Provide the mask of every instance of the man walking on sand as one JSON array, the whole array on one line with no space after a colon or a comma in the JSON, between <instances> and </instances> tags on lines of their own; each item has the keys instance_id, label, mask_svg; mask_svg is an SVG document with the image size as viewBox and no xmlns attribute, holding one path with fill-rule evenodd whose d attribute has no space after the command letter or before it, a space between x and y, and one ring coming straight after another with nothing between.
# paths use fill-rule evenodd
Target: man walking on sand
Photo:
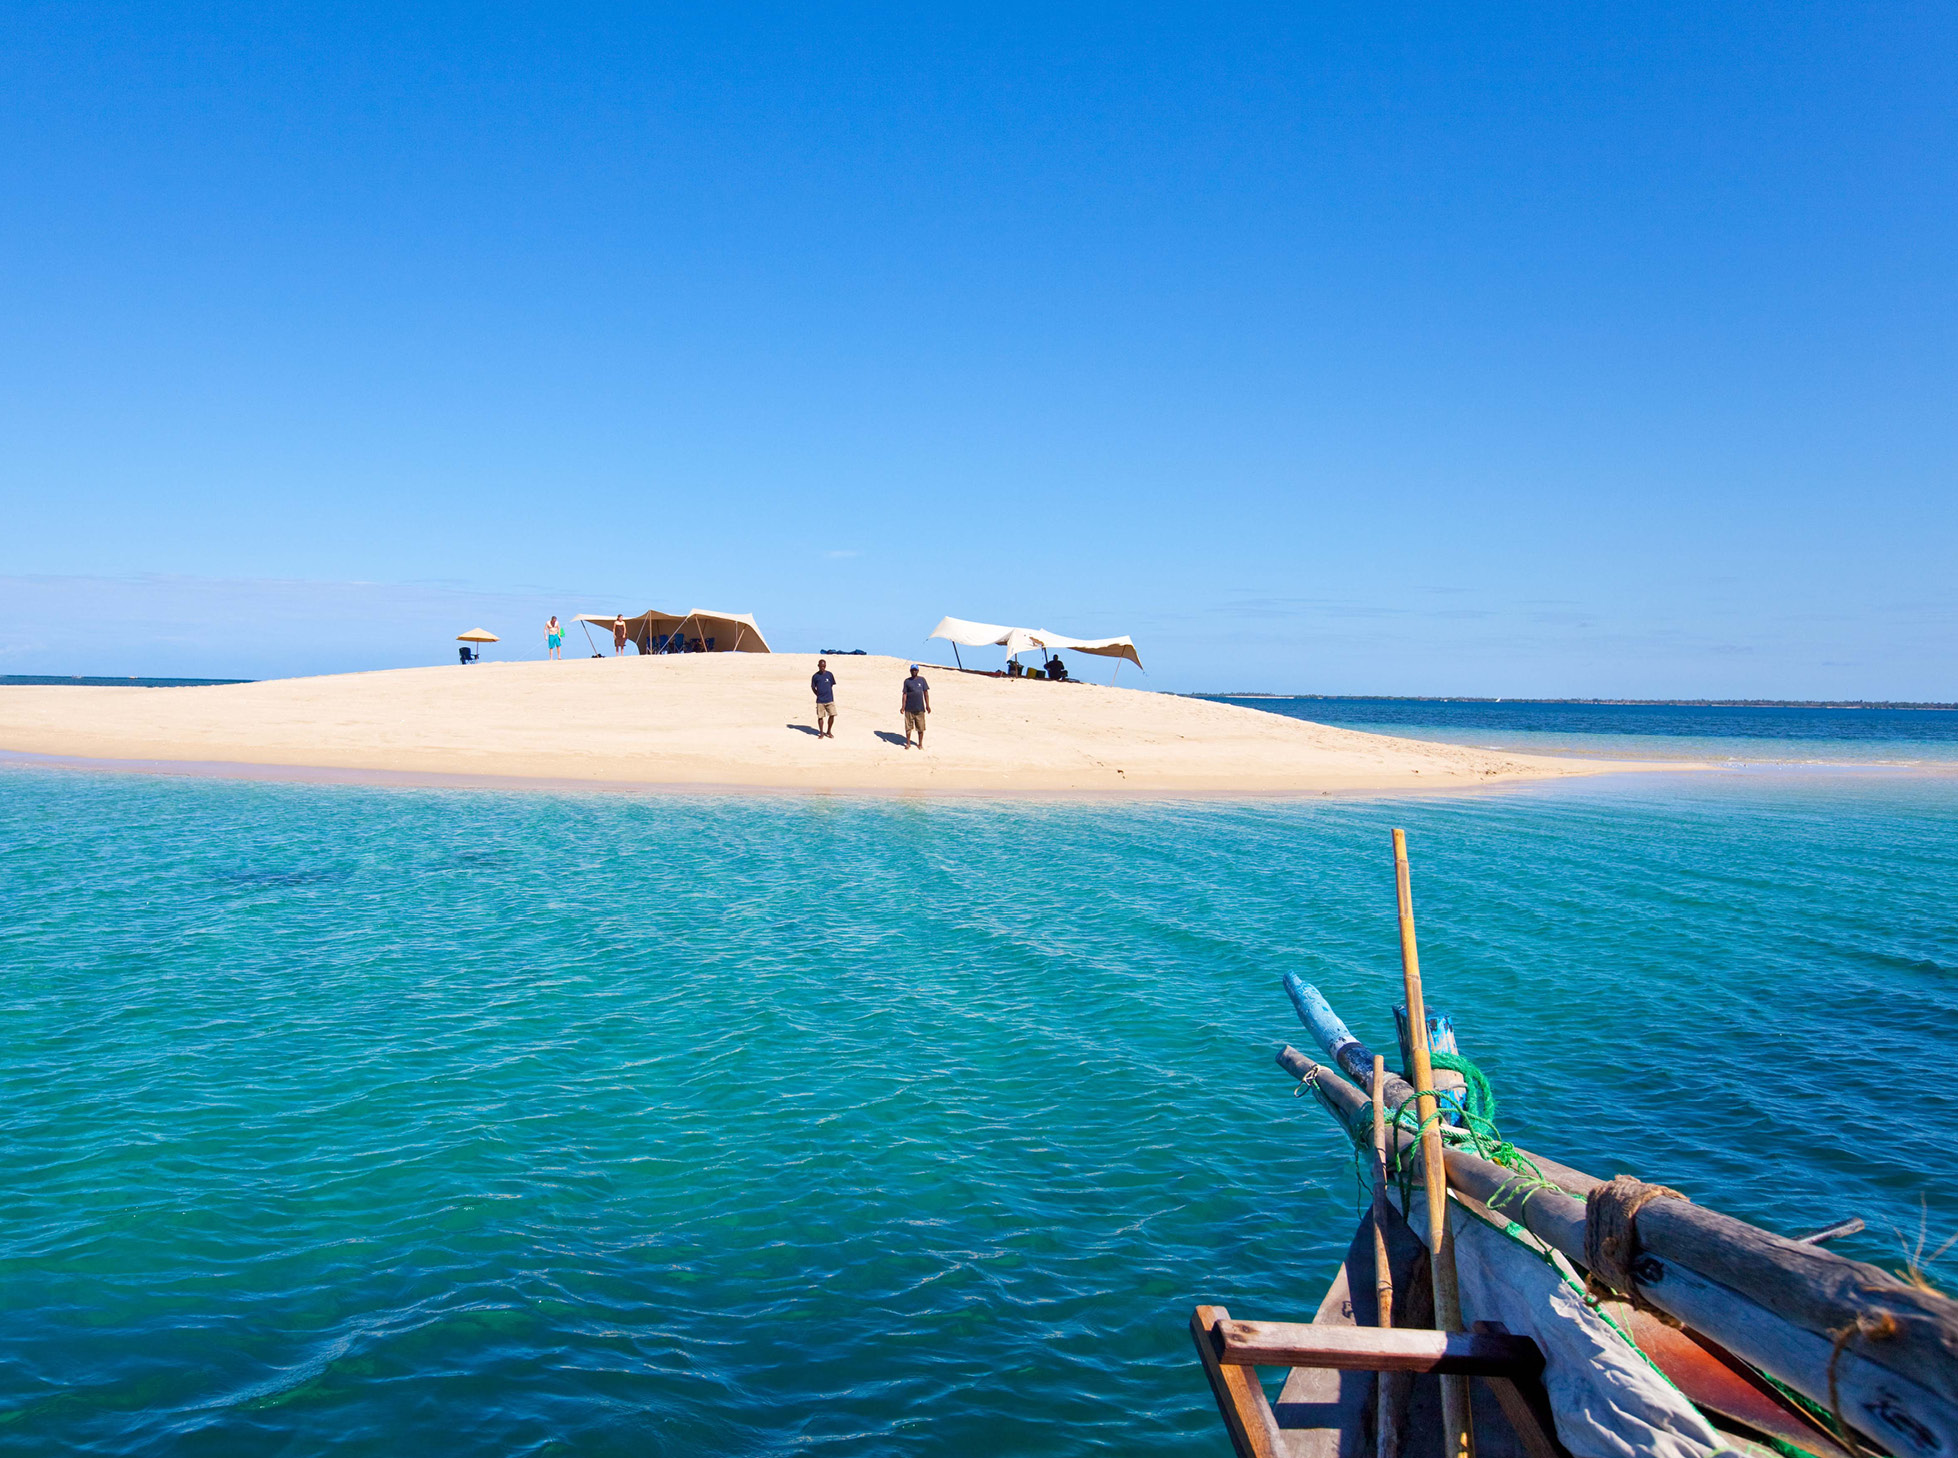
<instances>
[{"instance_id":1,"label":"man walking on sand","mask_svg":"<svg viewBox=\"0 0 1958 1458\"><path fill-rule=\"evenodd\" d=\"M931 713L928 682L920 675L919 666L913 663L910 667L910 676L904 681L901 692L901 706L905 728L905 748L912 748L912 733L916 732L918 749L923 750L926 718Z\"/></svg>"},{"instance_id":2,"label":"man walking on sand","mask_svg":"<svg viewBox=\"0 0 1958 1458\"><path fill-rule=\"evenodd\" d=\"M832 739L835 719L834 695L835 677L828 671L825 659L819 659L817 669L811 680L811 687L815 696L817 737Z\"/></svg>"}]
</instances>

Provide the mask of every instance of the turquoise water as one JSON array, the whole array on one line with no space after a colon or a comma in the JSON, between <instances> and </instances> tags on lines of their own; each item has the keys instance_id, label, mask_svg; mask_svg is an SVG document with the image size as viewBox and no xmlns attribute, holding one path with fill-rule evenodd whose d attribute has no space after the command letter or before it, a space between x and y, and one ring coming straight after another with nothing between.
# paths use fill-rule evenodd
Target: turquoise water
<instances>
[{"instance_id":1,"label":"turquoise water","mask_svg":"<svg viewBox=\"0 0 1958 1458\"><path fill-rule=\"evenodd\" d=\"M564 796L154 779L12 768L0 772L6 1202L0 1206L0 1451L136 1454L921 1453L1228 1453L1183 1324L1199 1299L1267 1318L1308 1315L1346 1240L1356 1199L1349 1159L1323 1114L1270 1064L1278 1043L1301 1040L1278 982L1292 968L1318 982L1365 1037L1388 1043L1398 980L1387 828L1409 828L1429 992L1494 1079L1510 1136L1601 1174L1631 1170L1791 1234L1859 1213L1872 1225L1849 1249L1894 1265L1901 1231L1958 1229L1955 1090L1942 1065L1958 1013L1958 777L1897 774L1648 775L1455 800L1146 806Z\"/></svg>"},{"instance_id":2,"label":"turquoise water","mask_svg":"<svg viewBox=\"0 0 1958 1458\"><path fill-rule=\"evenodd\" d=\"M1689 760L1735 765L1874 765L1947 771L1958 767L1958 710L1843 709L1651 704L1597 704L1518 701L1334 698L1240 698L1209 696L1289 717L1401 736L1532 752L1641 760Z\"/></svg>"}]
</instances>

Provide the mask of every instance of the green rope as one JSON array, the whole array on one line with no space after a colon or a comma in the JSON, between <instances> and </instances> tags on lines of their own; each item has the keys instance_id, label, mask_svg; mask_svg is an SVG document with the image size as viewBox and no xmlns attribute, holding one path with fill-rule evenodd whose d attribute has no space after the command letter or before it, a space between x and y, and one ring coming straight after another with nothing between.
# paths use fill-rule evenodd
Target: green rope
<instances>
[{"instance_id":1,"label":"green rope","mask_svg":"<svg viewBox=\"0 0 1958 1458\"><path fill-rule=\"evenodd\" d=\"M1493 1126L1496 1112L1496 1098L1489 1080L1474 1062L1460 1055L1435 1052L1430 1055L1431 1067L1461 1074L1468 1086L1458 1095L1452 1093L1444 1097L1460 1106L1465 1117L1473 1117Z\"/></svg>"}]
</instances>

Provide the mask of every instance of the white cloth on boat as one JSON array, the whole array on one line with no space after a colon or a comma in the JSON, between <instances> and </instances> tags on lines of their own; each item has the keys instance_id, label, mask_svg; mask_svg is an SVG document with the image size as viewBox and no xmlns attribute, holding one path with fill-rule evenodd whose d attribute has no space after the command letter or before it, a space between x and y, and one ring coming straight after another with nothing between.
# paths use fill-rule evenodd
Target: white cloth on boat
<instances>
[{"instance_id":1,"label":"white cloth on boat","mask_svg":"<svg viewBox=\"0 0 1958 1458\"><path fill-rule=\"evenodd\" d=\"M1545 1356L1543 1379L1562 1443L1575 1458L1700 1458L1735 1451L1690 1402L1584 1300L1573 1270L1561 1254L1550 1252L1555 1269L1541 1256L1451 1201L1458 1283L1465 1326L1479 1320L1500 1322L1511 1334L1532 1337ZM1426 1203L1416 1199L1413 1223L1425 1240Z\"/></svg>"}]
</instances>

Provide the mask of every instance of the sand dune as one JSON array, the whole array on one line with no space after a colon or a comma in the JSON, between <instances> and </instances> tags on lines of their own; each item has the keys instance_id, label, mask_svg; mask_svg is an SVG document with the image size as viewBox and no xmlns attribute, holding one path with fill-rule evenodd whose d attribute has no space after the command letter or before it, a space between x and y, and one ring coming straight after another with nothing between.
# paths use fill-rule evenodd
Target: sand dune
<instances>
[{"instance_id":1,"label":"sand dune","mask_svg":"<svg viewBox=\"0 0 1958 1458\"><path fill-rule=\"evenodd\" d=\"M929 668L934 707L926 751L904 750L897 698L907 662L887 657L835 658L839 720L834 740L815 739L809 679L814 656L721 654L436 667L194 688L0 687L0 750L106 761L238 765L476 780L753 789L948 792L1105 792L1127 794L1294 794L1445 789L1597 772L1618 766L1437 745L1326 727L1241 707L1129 689L1013 680Z\"/></svg>"}]
</instances>

